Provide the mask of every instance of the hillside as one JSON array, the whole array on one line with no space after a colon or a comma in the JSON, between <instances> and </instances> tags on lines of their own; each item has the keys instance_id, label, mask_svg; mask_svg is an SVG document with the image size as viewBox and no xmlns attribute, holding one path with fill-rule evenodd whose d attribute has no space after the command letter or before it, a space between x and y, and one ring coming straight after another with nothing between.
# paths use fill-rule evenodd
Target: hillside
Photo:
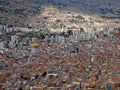
<instances>
[{"instance_id":1,"label":"hillside","mask_svg":"<svg viewBox=\"0 0 120 90\"><path fill-rule=\"evenodd\" d=\"M65 10L61 10L58 8L56 8L50 5L49 6L47 5L48 6L44 6L42 7L42 11L41 13L30 18L29 19L29 24L27 24L31 27L44 28L53 28L55 29L64 27L63 28L75 27L78 28L83 27L90 28L105 26L111 26L111 27L115 26L119 26L120 21L118 20L120 19L109 19L101 18L101 16L96 14L92 15L84 14L82 13L72 12Z\"/></svg>"},{"instance_id":2,"label":"hillside","mask_svg":"<svg viewBox=\"0 0 120 90\"><path fill-rule=\"evenodd\" d=\"M95 25L99 23L97 22L104 22L102 23L109 22L113 23L117 22L117 24L119 23L120 15L120 4L119 0L79 0L0 0L0 23L2 24L6 23L7 24L12 24L16 26L22 26L22 27L26 26L37 27L48 27L46 28L55 27L63 27L63 26L67 27L71 26L75 26L79 27L80 25L87 26L89 26L91 25L87 23L89 22L84 22L84 24L85 25L83 25L83 21L85 21L85 20L87 16L87 20L89 16L89 21L95 23Z\"/></svg>"},{"instance_id":3,"label":"hillside","mask_svg":"<svg viewBox=\"0 0 120 90\"><path fill-rule=\"evenodd\" d=\"M119 8L120 4L120 1L118 0L25 0L29 2L34 2L44 4L51 4L58 7L62 9L66 9L67 10L77 12L75 11L80 12L89 13L93 14L91 13L98 14L96 13L100 14L113 13L115 13L115 12L120 14L120 6Z\"/></svg>"},{"instance_id":4,"label":"hillside","mask_svg":"<svg viewBox=\"0 0 120 90\"><path fill-rule=\"evenodd\" d=\"M12 24L16 26L27 26L28 20L27 22L28 17L34 16L35 15L39 13L40 13L41 10L39 5L35 3L31 3L23 2L23 0L0 0L0 23L2 24L6 23L4 24Z\"/></svg>"}]
</instances>

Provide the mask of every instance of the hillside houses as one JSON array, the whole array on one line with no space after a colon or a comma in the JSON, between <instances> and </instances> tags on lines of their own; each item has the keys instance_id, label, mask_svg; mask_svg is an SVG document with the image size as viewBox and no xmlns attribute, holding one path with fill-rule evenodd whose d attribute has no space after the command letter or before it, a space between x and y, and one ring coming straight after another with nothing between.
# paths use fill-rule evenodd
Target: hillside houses
<instances>
[{"instance_id":1,"label":"hillside houses","mask_svg":"<svg viewBox=\"0 0 120 90\"><path fill-rule=\"evenodd\" d=\"M91 88L96 90L99 89L106 89L105 85L111 86L117 90L119 83L120 79L119 74L119 66L120 60L119 62L120 46L120 29L118 28L110 28L110 29L106 27L98 28L83 28L85 27L77 28L70 28L65 30L61 29L51 31L46 29L41 28L37 29L29 28L12 27L13 31L10 30L6 31L6 29L11 29L6 26L6 28L1 28L0 39L0 75L3 77L0 77L0 89L8 89L8 90L12 89L12 90L16 88L18 90L21 88L25 90L30 89L32 90L37 89L42 89L44 90L53 88L56 90L62 90L60 89L66 90L70 89L73 90L77 88L78 89ZM98 83L100 79L101 83ZM115 83L110 83L113 81ZM95 84L90 84L94 82ZM85 76L89 76L89 78L87 77Z\"/></svg>"}]
</instances>

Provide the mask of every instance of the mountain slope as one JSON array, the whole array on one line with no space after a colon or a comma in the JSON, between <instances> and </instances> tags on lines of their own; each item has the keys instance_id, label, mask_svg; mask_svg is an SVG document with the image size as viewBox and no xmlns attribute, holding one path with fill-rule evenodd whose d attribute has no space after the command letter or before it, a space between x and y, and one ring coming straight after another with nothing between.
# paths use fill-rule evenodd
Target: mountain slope
<instances>
[{"instance_id":1,"label":"mountain slope","mask_svg":"<svg viewBox=\"0 0 120 90\"><path fill-rule=\"evenodd\" d=\"M94 13L101 13L105 12L105 11L101 11L101 9L105 9L106 11L107 12L110 12L110 10L117 11L119 11L120 9L119 5L120 7L120 1L118 0L25 0L31 2L35 2L44 4L48 3L46 4L51 4L57 6L61 8L66 8L64 9L72 10L72 8L74 8L73 11L81 11L79 12L84 11L82 12L88 11L86 13L88 12L91 13L89 12ZM107 11L106 9L107 9L109 10ZM70 8L67 8L68 7Z\"/></svg>"},{"instance_id":2,"label":"mountain slope","mask_svg":"<svg viewBox=\"0 0 120 90\"><path fill-rule=\"evenodd\" d=\"M58 19L63 22L61 23L64 24L66 23L71 25L71 23L69 23L70 19L68 14L73 12L81 15L82 13L82 16L86 15L91 16L96 18L100 17L107 20L113 20L119 21L120 17L120 4L119 0L0 0L0 23L2 24L6 23L7 24L12 24L16 26L36 26L40 25L44 26L52 22L49 20L53 20L53 21ZM52 9L52 11L56 10L56 14L55 14L52 16L50 16L42 13L45 13L49 11L49 8L48 11L43 9L45 9L44 6L47 8L50 6L56 9ZM62 16L63 17L65 18L63 20ZM69 14L73 16L75 15ZM77 21L78 23L78 20L74 20ZM62 18L58 18L59 17L60 17ZM65 16L67 17L64 17ZM99 17L96 17L97 16ZM49 19L46 19L47 18Z\"/></svg>"},{"instance_id":3,"label":"mountain slope","mask_svg":"<svg viewBox=\"0 0 120 90\"><path fill-rule=\"evenodd\" d=\"M18 26L26 26L27 24L27 18L31 16L33 16L41 12L39 11L41 10L39 5L35 3L29 3L25 2L22 0L0 0L0 23L2 24L6 23L7 24L12 24Z\"/></svg>"}]
</instances>

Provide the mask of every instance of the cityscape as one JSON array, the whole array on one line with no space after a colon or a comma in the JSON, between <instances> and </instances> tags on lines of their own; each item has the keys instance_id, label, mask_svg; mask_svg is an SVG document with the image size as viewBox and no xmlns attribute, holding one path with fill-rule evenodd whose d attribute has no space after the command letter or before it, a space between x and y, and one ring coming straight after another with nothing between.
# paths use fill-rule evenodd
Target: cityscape
<instances>
[{"instance_id":1,"label":"cityscape","mask_svg":"<svg viewBox=\"0 0 120 90\"><path fill-rule=\"evenodd\" d=\"M92 0L94 1L88 0L17 0L0 0L0 90L119 90L120 88L120 10L119 6L120 4L119 0L111 1L113 0Z\"/></svg>"}]
</instances>

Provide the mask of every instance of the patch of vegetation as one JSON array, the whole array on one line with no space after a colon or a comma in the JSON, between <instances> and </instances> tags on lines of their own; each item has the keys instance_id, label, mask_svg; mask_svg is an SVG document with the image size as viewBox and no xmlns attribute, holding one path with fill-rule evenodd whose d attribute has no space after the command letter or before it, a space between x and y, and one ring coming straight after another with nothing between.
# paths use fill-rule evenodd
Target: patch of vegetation
<instances>
[{"instance_id":1,"label":"patch of vegetation","mask_svg":"<svg viewBox=\"0 0 120 90\"><path fill-rule=\"evenodd\" d=\"M3 12L6 10L2 7L0 7L0 11Z\"/></svg>"},{"instance_id":2,"label":"patch of vegetation","mask_svg":"<svg viewBox=\"0 0 120 90\"><path fill-rule=\"evenodd\" d=\"M14 13L17 14L24 14L22 13L26 10L24 9L14 9Z\"/></svg>"},{"instance_id":3,"label":"patch of vegetation","mask_svg":"<svg viewBox=\"0 0 120 90\"><path fill-rule=\"evenodd\" d=\"M70 19L69 22L72 23L78 23L78 21L74 19Z\"/></svg>"},{"instance_id":4,"label":"patch of vegetation","mask_svg":"<svg viewBox=\"0 0 120 90\"><path fill-rule=\"evenodd\" d=\"M46 36L42 33L41 32L38 36L39 39L44 39L45 37Z\"/></svg>"},{"instance_id":5,"label":"patch of vegetation","mask_svg":"<svg viewBox=\"0 0 120 90\"><path fill-rule=\"evenodd\" d=\"M58 23L62 22L62 21L58 19L54 22Z\"/></svg>"},{"instance_id":6,"label":"patch of vegetation","mask_svg":"<svg viewBox=\"0 0 120 90\"><path fill-rule=\"evenodd\" d=\"M44 19L48 19L50 17L45 16Z\"/></svg>"},{"instance_id":7,"label":"patch of vegetation","mask_svg":"<svg viewBox=\"0 0 120 90\"><path fill-rule=\"evenodd\" d=\"M47 27L48 28L52 28L56 29L61 28L61 25L55 22L51 22Z\"/></svg>"},{"instance_id":8,"label":"patch of vegetation","mask_svg":"<svg viewBox=\"0 0 120 90\"><path fill-rule=\"evenodd\" d=\"M78 15L74 18L76 18L80 20L84 20L84 17L80 16L82 15Z\"/></svg>"},{"instance_id":9,"label":"patch of vegetation","mask_svg":"<svg viewBox=\"0 0 120 90\"><path fill-rule=\"evenodd\" d=\"M0 12L8 12L8 10L2 7L0 7Z\"/></svg>"},{"instance_id":10,"label":"patch of vegetation","mask_svg":"<svg viewBox=\"0 0 120 90\"><path fill-rule=\"evenodd\" d=\"M120 17L118 16L101 16L101 18L106 19L120 19Z\"/></svg>"}]
</instances>

